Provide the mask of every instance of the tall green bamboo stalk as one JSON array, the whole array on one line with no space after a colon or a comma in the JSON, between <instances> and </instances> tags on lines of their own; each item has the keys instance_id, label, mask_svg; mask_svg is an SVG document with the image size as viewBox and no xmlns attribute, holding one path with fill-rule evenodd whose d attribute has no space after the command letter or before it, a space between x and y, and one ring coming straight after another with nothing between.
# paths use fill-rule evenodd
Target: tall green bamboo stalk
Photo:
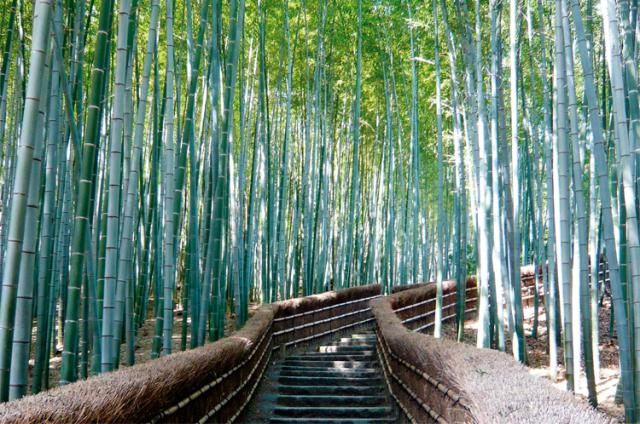
<instances>
[{"instance_id":1,"label":"tall green bamboo stalk","mask_svg":"<svg viewBox=\"0 0 640 424\"><path fill-rule=\"evenodd\" d=\"M17 153L17 160L13 184L8 236L4 260L6 264L3 270L0 304L0 401L6 401L9 396L10 375L17 292L20 274L26 217L28 191L32 174L34 152L36 145L38 127L36 126L39 112L43 82L41 76L45 69L47 57L50 18L52 7L51 1L39 0L35 5L29 71L19 143Z\"/></svg>"}]
</instances>

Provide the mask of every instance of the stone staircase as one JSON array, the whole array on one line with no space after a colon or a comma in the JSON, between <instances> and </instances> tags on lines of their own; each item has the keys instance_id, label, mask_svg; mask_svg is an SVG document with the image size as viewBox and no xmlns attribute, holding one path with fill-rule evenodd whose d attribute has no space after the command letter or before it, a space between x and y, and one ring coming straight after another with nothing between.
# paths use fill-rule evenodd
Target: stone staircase
<instances>
[{"instance_id":1,"label":"stone staircase","mask_svg":"<svg viewBox=\"0 0 640 424\"><path fill-rule=\"evenodd\" d=\"M398 413L389 396L378 361L375 344L375 335L371 332L364 332L339 339L319 347L317 351L300 353L289 356L276 363L265 377L272 382L270 390L258 396L259 409L268 417L270 423L370 423L386 423L399 422Z\"/></svg>"}]
</instances>

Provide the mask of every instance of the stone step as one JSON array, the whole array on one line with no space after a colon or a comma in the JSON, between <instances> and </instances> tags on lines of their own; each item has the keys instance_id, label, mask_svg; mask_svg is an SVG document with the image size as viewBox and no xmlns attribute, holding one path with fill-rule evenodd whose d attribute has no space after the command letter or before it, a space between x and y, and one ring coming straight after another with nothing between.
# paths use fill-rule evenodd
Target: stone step
<instances>
[{"instance_id":1,"label":"stone step","mask_svg":"<svg viewBox=\"0 0 640 424\"><path fill-rule=\"evenodd\" d=\"M378 384L370 385L343 385L339 386L333 385L291 385L283 384L278 387L279 394L306 395L314 395L361 396L372 396L382 393L382 388Z\"/></svg>"},{"instance_id":2,"label":"stone step","mask_svg":"<svg viewBox=\"0 0 640 424\"><path fill-rule=\"evenodd\" d=\"M278 417L302 417L325 418L382 418L390 415L394 412L390 406L368 407L304 407L278 406L273 409L273 416Z\"/></svg>"},{"instance_id":3,"label":"stone step","mask_svg":"<svg viewBox=\"0 0 640 424\"><path fill-rule=\"evenodd\" d=\"M370 341L374 342L378 339L377 338L375 334L355 334L349 337L343 337L338 340L342 342L355 341Z\"/></svg>"},{"instance_id":4,"label":"stone step","mask_svg":"<svg viewBox=\"0 0 640 424\"><path fill-rule=\"evenodd\" d=\"M286 370L291 371L305 371L305 370L313 372L316 371L334 371L346 374L349 373L358 373L361 371L365 372L370 371L380 372L380 368L377 363L373 363L373 366L369 368L347 368L325 367L320 366L316 367L304 367L294 366L283 364L276 364L270 369L278 372Z\"/></svg>"},{"instance_id":5,"label":"stone step","mask_svg":"<svg viewBox=\"0 0 640 424\"><path fill-rule=\"evenodd\" d=\"M344 369L330 368L314 367L316 368L293 367L284 367L280 369L279 376L297 376L320 377L376 377L380 376L379 370L374 368Z\"/></svg>"},{"instance_id":6,"label":"stone step","mask_svg":"<svg viewBox=\"0 0 640 424\"><path fill-rule=\"evenodd\" d=\"M392 403L381 371L376 347L377 343L376 334L371 331L360 331L349 337L338 337L318 347L315 351L297 352L281 360L269 368L265 376L270 382L268 391L261 395L260 410L269 412L262 417L272 423L301 423L310 424L315 423L332 424L399 423L398 411Z\"/></svg>"},{"instance_id":7,"label":"stone step","mask_svg":"<svg viewBox=\"0 0 640 424\"><path fill-rule=\"evenodd\" d=\"M334 353L312 352L308 352L300 354L288 356L285 360L304 360L311 361L309 360L330 361L359 361L377 359L377 355L372 352L366 353L361 352L355 353Z\"/></svg>"},{"instance_id":8,"label":"stone step","mask_svg":"<svg viewBox=\"0 0 640 424\"><path fill-rule=\"evenodd\" d=\"M281 363L285 366L310 367L329 367L341 369L358 368L373 368L378 363L374 360L375 356L372 360L362 361L346 361L342 360L338 361L329 359L325 360L316 359L316 360L300 360L286 359Z\"/></svg>"},{"instance_id":9,"label":"stone step","mask_svg":"<svg viewBox=\"0 0 640 424\"><path fill-rule=\"evenodd\" d=\"M372 377L334 377L324 376L320 377L314 376L281 376L277 379L280 384L291 385L310 386L317 385L321 386L332 385L366 386L377 385L382 385L383 382L380 376Z\"/></svg>"},{"instance_id":10,"label":"stone step","mask_svg":"<svg viewBox=\"0 0 640 424\"><path fill-rule=\"evenodd\" d=\"M340 356L341 355L345 356L358 355L375 355L376 353L375 349L368 348L366 349L356 349L353 353L344 354L340 352L322 352L317 350L315 351L310 351L293 354L287 357L304 356L331 356L336 355ZM351 347L343 347L347 349L351 349ZM330 345L325 347L331 347Z\"/></svg>"},{"instance_id":11,"label":"stone step","mask_svg":"<svg viewBox=\"0 0 640 424\"><path fill-rule=\"evenodd\" d=\"M357 424L380 423L394 423L398 422L398 418L394 416L388 416L390 417L372 418L318 418L306 417L302 418L294 417L274 417L270 418L270 423L276 424L301 423L311 423L334 424Z\"/></svg>"},{"instance_id":12,"label":"stone step","mask_svg":"<svg viewBox=\"0 0 640 424\"><path fill-rule=\"evenodd\" d=\"M388 400L385 396L377 395L362 396L346 395L278 395L275 399L275 403L279 405L301 407L305 406L312 407L336 407L341 406L354 407L383 406Z\"/></svg>"},{"instance_id":13,"label":"stone step","mask_svg":"<svg viewBox=\"0 0 640 424\"><path fill-rule=\"evenodd\" d=\"M352 340L350 339L346 341L338 341L330 342L324 346L358 346L369 347L373 349L375 349L376 343L375 341L357 340Z\"/></svg>"},{"instance_id":14,"label":"stone step","mask_svg":"<svg viewBox=\"0 0 640 424\"><path fill-rule=\"evenodd\" d=\"M359 345L337 346L325 345L318 348L319 353L360 353L373 354L375 349L372 349L372 346L366 345Z\"/></svg>"}]
</instances>

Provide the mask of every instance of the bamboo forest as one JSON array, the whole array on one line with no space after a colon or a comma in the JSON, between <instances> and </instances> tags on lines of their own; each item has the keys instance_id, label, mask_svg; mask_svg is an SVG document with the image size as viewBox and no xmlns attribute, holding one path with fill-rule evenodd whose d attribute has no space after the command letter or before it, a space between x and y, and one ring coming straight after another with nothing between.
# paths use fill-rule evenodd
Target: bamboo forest
<instances>
[{"instance_id":1,"label":"bamboo forest","mask_svg":"<svg viewBox=\"0 0 640 424\"><path fill-rule=\"evenodd\" d=\"M640 9L634 0L0 0L0 422L411 422L640 422ZM328 380L309 394L312 378ZM304 361L319 361L302 378ZM361 391L346 390L367 380ZM349 421L348 410L364 421ZM263 388L269 379L280 389ZM377 395L364 391L375 383Z\"/></svg>"}]
</instances>

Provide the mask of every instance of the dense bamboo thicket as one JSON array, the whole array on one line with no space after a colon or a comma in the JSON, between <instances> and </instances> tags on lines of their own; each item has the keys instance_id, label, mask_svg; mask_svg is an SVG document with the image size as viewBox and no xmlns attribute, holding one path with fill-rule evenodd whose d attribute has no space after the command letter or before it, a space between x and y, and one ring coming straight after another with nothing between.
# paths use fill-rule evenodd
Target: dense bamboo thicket
<instances>
[{"instance_id":1,"label":"dense bamboo thicket","mask_svg":"<svg viewBox=\"0 0 640 424\"><path fill-rule=\"evenodd\" d=\"M0 0L0 278L0 401L13 399L133 363L142 326L153 328L151 359L222 337L228 320L240 326L248 319L249 306L379 281L386 293L395 285L437 281L436 336L441 336L443 280L458 281L457 317L463 316L466 276L478 274L478 346L505 350L510 338L515 359L527 363L519 268L532 262L542 283L552 379L563 361L569 390L585 384L594 405L598 375L598 311L602 297L611 295L622 372L619 391L628 421L640 419L640 242L638 217L640 116L637 82L640 32L637 3L624 0L517 0L349 1L327 0ZM51 378L50 360L61 354L60 381ZM601 266L608 266L610 284L597 283ZM465 320L457 319L457 332L461 340Z\"/></svg>"}]
</instances>

